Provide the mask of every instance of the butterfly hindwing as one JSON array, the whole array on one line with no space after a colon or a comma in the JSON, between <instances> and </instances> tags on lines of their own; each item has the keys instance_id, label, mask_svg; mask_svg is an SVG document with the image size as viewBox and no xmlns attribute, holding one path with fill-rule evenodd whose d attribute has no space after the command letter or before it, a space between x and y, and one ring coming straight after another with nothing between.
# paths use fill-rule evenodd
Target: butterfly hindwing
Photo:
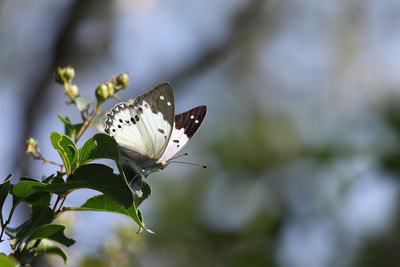
<instances>
[{"instance_id":1,"label":"butterfly hindwing","mask_svg":"<svg viewBox=\"0 0 400 267\"><path fill-rule=\"evenodd\" d=\"M174 127L172 131L170 139L163 155L159 160L166 162L185 146L196 133L200 127L205 117L207 110L207 106L199 106L183 113L179 114L175 116L175 120Z\"/></svg>"},{"instance_id":2,"label":"butterfly hindwing","mask_svg":"<svg viewBox=\"0 0 400 267\"><path fill-rule=\"evenodd\" d=\"M164 153L171 135L175 112L173 91L169 83L164 82L158 85L148 92L136 98L132 104L126 103L117 104L109 113L105 122L105 132L113 136L119 145L121 154L137 162L140 157L143 157L157 160Z\"/></svg>"},{"instance_id":3,"label":"butterfly hindwing","mask_svg":"<svg viewBox=\"0 0 400 267\"><path fill-rule=\"evenodd\" d=\"M110 135L115 139L119 146L121 154L131 154L129 157L135 158L141 155L145 155L147 151L146 145L141 138L141 133L137 127L131 127L132 124L136 123L136 120L132 121L129 109L130 103L119 103L107 114L107 118L105 122L105 132Z\"/></svg>"}]
</instances>

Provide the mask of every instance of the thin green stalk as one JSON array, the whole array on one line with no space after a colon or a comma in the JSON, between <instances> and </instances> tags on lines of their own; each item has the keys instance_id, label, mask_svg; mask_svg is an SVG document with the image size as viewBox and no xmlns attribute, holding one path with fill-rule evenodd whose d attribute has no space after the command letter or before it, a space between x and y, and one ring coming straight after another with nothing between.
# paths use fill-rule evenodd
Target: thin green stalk
<instances>
[{"instance_id":1,"label":"thin green stalk","mask_svg":"<svg viewBox=\"0 0 400 267\"><path fill-rule=\"evenodd\" d=\"M97 107L95 107L94 111L93 109L93 114L90 116L85 120L83 125L78 133L75 138L75 143L77 143L79 139L87 128L88 128L93 121L95 117L99 112L99 108Z\"/></svg>"}]
</instances>

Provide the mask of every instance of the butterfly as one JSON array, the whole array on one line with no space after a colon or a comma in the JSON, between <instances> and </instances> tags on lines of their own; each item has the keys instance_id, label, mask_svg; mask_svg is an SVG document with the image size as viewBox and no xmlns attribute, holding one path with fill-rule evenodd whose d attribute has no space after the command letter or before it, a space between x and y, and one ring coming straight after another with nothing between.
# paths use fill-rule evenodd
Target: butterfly
<instances>
[{"instance_id":1,"label":"butterfly","mask_svg":"<svg viewBox=\"0 0 400 267\"><path fill-rule=\"evenodd\" d=\"M160 171L168 166L172 157L186 145L199 129L205 117L207 110L205 105L196 107L188 111L175 115L174 94L171 86L167 81L159 84L149 91L139 96L131 103L118 103L106 116L104 131L115 139L119 147L119 151L122 156L120 161L130 165L139 173L141 173L146 177L153 172Z\"/></svg>"}]
</instances>

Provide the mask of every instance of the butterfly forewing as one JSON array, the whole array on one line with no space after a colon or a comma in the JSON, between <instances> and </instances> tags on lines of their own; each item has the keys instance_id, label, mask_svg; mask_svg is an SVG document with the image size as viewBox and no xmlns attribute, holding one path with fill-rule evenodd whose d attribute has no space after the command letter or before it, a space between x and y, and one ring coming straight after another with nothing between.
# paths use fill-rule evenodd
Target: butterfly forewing
<instances>
[{"instance_id":1,"label":"butterfly forewing","mask_svg":"<svg viewBox=\"0 0 400 267\"><path fill-rule=\"evenodd\" d=\"M163 155L159 160L166 162L185 146L196 133L200 127L205 117L207 110L207 106L199 106L183 113L179 114L175 116L175 120L174 127L172 131L170 139Z\"/></svg>"},{"instance_id":2,"label":"butterfly forewing","mask_svg":"<svg viewBox=\"0 0 400 267\"><path fill-rule=\"evenodd\" d=\"M171 133L174 120L174 100L172 88L169 83L161 83L148 92L136 98L132 104L122 103L115 106L107 116L105 132L113 136L119 145L121 154L137 162L138 159L142 156L152 159L159 159L164 152L167 146Z\"/></svg>"}]
</instances>

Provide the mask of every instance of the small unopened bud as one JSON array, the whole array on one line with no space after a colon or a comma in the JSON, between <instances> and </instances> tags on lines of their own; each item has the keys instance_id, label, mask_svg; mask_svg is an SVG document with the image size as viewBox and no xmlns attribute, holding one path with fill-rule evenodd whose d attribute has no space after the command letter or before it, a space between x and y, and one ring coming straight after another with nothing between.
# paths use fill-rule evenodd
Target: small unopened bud
<instances>
[{"instance_id":1,"label":"small unopened bud","mask_svg":"<svg viewBox=\"0 0 400 267\"><path fill-rule=\"evenodd\" d=\"M74 84L66 84L65 87L65 92L71 99L75 99L74 98L79 92L78 87Z\"/></svg>"},{"instance_id":2,"label":"small unopened bud","mask_svg":"<svg viewBox=\"0 0 400 267\"><path fill-rule=\"evenodd\" d=\"M119 88L120 89L126 88L128 85L129 81L129 77L127 73L122 73L124 74L119 74L116 79L116 84Z\"/></svg>"},{"instance_id":3,"label":"small unopened bud","mask_svg":"<svg viewBox=\"0 0 400 267\"><path fill-rule=\"evenodd\" d=\"M38 149L37 150L37 145L38 141L31 137L26 140L26 151L27 155L29 153L34 154Z\"/></svg>"},{"instance_id":4,"label":"small unopened bud","mask_svg":"<svg viewBox=\"0 0 400 267\"><path fill-rule=\"evenodd\" d=\"M108 95L109 97L113 96L114 92L114 86L112 82L107 82L106 84L108 91Z\"/></svg>"},{"instance_id":5,"label":"small unopened bud","mask_svg":"<svg viewBox=\"0 0 400 267\"><path fill-rule=\"evenodd\" d=\"M64 71L64 75L67 81L67 82L71 82L72 79L75 75L75 70L71 67L69 66L65 68Z\"/></svg>"},{"instance_id":6,"label":"small unopened bud","mask_svg":"<svg viewBox=\"0 0 400 267\"><path fill-rule=\"evenodd\" d=\"M75 75L75 71L72 67L68 66L69 67L63 68L58 67L55 73L55 81L63 85L68 84L70 84L72 79Z\"/></svg>"},{"instance_id":7,"label":"small unopened bud","mask_svg":"<svg viewBox=\"0 0 400 267\"><path fill-rule=\"evenodd\" d=\"M96 89L95 93L98 103L102 103L108 98L109 94L107 86L104 84L100 84Z\"/></svg>"},{"instance_id":8,"label":"small unopened bud","mask_svg":"<svg viewBox=\"0 0 400 267\"><path fill-rule=\"evenodd\" d=\"M70 85L70 90L73 95L75 96L79 93L79 89L78 89L77 85L73 84Z\"/></svg>"},{"instance_id":9,"label":"small unopened bud","mask_svg":"<svg viewBox=\"0 0 400 267\"><path fill-rule=\"evenodd\" d=\"M65 81L64 75L65 71L65 69L60 69L62 68L58 67L55 73L55 78L56 82L60 83L60 84L64 85Z\"/></svg>"}]
</instances>

